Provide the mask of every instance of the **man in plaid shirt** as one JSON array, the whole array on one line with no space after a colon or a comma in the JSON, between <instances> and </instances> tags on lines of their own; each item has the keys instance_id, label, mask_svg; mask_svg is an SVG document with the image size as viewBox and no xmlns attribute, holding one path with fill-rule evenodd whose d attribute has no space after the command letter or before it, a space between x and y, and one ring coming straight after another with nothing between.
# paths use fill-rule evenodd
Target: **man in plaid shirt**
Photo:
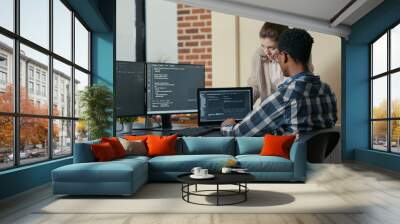
<instances>
[{"instance_id":1,"label":"man in plaid shirt","mask_svg":"<svg viewBox=\"0 0 400 224\"><path fill-rule=\"evenodd\" d=\"M300 29L289 29L281 34L279 39L277 60L283 72L284 76L289 77L286 81L279 86L275 93L266 98L261 104L259 108L254 110L247 115L240 123L236 124L235 119L227 119L221 124L225 129L231 127L235 136L261 136L267 133L282 135L303 133L321 129L333 127L337 120L337 114L336 97L328 85L320 81L320 78L307 70L307 63L309 59L313 42L313 38L305 31Z\"/></svg>"}]
</instances>

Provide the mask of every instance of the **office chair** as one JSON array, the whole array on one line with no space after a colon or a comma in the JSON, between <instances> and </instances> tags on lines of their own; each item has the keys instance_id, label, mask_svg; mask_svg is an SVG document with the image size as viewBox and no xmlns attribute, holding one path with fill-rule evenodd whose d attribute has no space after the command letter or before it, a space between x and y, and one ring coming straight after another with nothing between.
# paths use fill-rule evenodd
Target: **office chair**
<instances>
[{"instance_id":1,"label":"office chair","mask_svg":"<svg viewBox=\"0 0 400 224\"><path fill-rule=\"evenodd\" d=\"M330 154L339 142L340 136L339 132L331 131L327 131L329 132L324 132L318 133L316 134L306 141L307 143L307 154L308 162L313 163L323 163L324 161Z\"/></svg>"}]
</instances>

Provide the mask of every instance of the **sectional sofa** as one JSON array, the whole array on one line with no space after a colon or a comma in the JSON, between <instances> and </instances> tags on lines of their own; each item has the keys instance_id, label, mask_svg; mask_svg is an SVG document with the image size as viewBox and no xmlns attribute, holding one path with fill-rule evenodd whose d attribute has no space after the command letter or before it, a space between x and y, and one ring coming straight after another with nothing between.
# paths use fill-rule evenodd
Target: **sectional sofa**
<instances>
[{"instance_id":1,"label":"sectional sofa","mask_svg":"<svg viewBox=\"0 0 400 224\"><path fill-rule=\"evenodd\" d=\"M105 162L96 162L90 146L98 141L79 143L75 145L73 164L57 168L52 173L53 194L82 195L130 195L135 193L138 189L149 181L154 182L175 181L178 175L189 172L194 167L199 166L208 169L212 172L217 172L226 164L228 160L235 159L242 168L247 168L249 172L255 176L257 182L304 182L306 178L306 160L307 156L306 144L300 137L292 146L290 153L290 159L272 156L262 156L258 155L263 145L263 137L183 137L178 139L176 145L177 155L155 157L151 158L144 156L131 156L116 160Z\"/></svg>"}]
</instances>

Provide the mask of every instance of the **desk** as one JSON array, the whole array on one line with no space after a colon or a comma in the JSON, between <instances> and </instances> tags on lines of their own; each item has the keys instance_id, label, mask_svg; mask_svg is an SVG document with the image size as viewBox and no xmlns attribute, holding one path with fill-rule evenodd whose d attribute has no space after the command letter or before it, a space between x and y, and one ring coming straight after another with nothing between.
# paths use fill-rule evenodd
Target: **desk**
<instances>
[{"instance_id":1,"label":"desk","mask_svg":"<svg viewBox=\"0 0 400 224\"><path fill-rule=\"evenodd\" d=\"M173 135L178 130L169 130L165 131L159 130L133 130L129 133L121 133L121 135L127 135L125 134L136 135L158 135L162 136L169 135ZM213 131L201 136L208 137L220 137L224 136L219 132L221 131Z\"/></svg>"}]
</instances>

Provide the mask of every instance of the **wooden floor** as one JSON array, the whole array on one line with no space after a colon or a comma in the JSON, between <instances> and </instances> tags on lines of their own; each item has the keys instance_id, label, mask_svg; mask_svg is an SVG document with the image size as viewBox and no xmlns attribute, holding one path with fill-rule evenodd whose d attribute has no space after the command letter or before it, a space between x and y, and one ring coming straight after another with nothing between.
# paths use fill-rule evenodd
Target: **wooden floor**
<instances>
[{"instance_id":1,"label":"wooden floor","mask_svg":"<svg viewBox=\"0 0 400 224\"><path fill-rule=\"evenodd\" d=\"M351 223L359 223L400 224L400 174L390 172L356 163L347 163L345 164L335 164L313 165L310 169L308 182L316 183L335 193L346 201L362 201L368 205L358 214L150 214L37 214L33 213L35 209L49 201L54 200L49 186L44 186L34 190L0 202L0 223L5 223L9 224L14 223L44 224L57 223L77 223L92 224L96 223L113 224L159 224L187 224L218 224L222 223L237 224L241 223L245 224L266 223L270 224L281 223L302 223L306 224L321 223L338 223L342 224Z\"/></svg>"}]
</instances>

